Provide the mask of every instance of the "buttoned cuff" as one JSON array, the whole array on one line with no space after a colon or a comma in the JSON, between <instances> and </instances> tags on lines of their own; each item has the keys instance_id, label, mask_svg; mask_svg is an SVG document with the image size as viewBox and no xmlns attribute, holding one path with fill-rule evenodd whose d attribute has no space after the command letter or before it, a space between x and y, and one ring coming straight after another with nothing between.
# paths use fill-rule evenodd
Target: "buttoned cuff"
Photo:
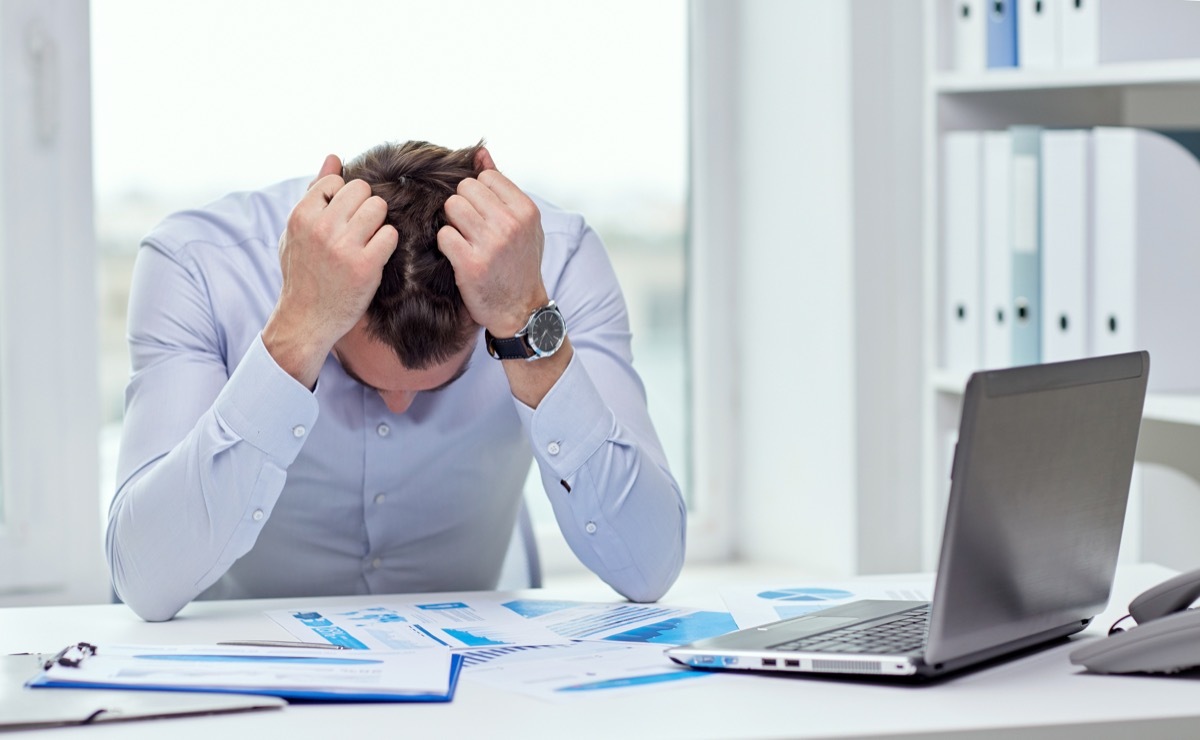
<instances>
[{"instance_id":1,"label":"buttoned cuff","mask_svg":"<svg viewBox=\"0 0 1200 740\"><path fill-rule=\"evenodd\" d=\"M576 353L562 375L542 400L536 410L517 400L516 405L523 422L530 431L534 455L564 480L569 478L604 445L616 427L615 416L605 403Z\"/></svg>"},{"instance_id":2,"label":"buttoned cuff","mask_svg":"<svg viewBox=\"0 0 1200 740\"><path fill-rule=\"evenodd\" d=\"M318 415L319 408L314 394L279 367L266 349L260 334L254 341L218 397L215 406L216 413L233 432L286 468L298 455Z\"/></svg>"}]
</instances>

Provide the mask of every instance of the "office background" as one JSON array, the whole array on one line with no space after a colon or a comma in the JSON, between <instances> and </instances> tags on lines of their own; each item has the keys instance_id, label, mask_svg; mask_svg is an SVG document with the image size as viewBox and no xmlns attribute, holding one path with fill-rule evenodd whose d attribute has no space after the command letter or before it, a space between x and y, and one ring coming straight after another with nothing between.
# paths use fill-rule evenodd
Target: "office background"
<instances>
[{"instance_id":1,"label":"office background","mask_svg":"<svg viewBox=\"0 0 1200 740\"><path fill-rule=\"evenodd\" d=\"M537 17L551 54L518 57L536 83L511 89L534 105L573 90L541 88L551 69L579 80L580 109L496 133L467 125L428 134L397 128L395 138L421 134L461 146L485 134L499 153L525 129L570 133L597 119L615 121L587 138L593 167L550 168L577 150L539 152L533 136L505 168L585 212L607 237L639 325L636 363L647 376L651 407L691 506L689 561L753 560L784 564L813 577L930 569L939 527L933 492L949 472L938 469L932 428L955 415L955 394L936 383L937 161L934 152L948 110L981 127L1050 109L1082 126L1096 109L1092 94L1078 91L1046 109L1047 90L979 91L948 70L943 58L950 0L659 0L649 3L574 3L584 22L565 17L559 3L510 2L447 4L446 22L468 24L473 13ZM121 286L136 238L153 224L165 187L138 194L138 183L105 179L127 162L113 160L123 121L145 118L138 108L188 99L156 76L123 93L111 87L115 76L169 64L155 58L156 25L223 13L251 28L267 3L181 5L103 0L0 0L0 240L0 497L0 605L78 602L108 599L99 537L118 408ZM343 136L346 154L371 144L380 134L362 127L318 128L296 160L274 150L271 133L214 116L210 131L235 137L239 129L264 152L264 173L221 160L217 144L183 141L170 151L134 139L128 154L163 172L190 143L223 174L251 173L232 185L244 188L288 176L327 148L323 138ZM1200 500L1188 478L1160 467L1145 476L1143 527L1161 527L1147 542L1176 543ZM1172 112L1169 93L1102 90L1130 110L1145 102L1166 117L1195 118L1186 106ZM574 566L546 520L538 539L550 579ZM207 74L237 75L237 67L218 62L224 38L182 49L214 57ZM354 2L318 17L344 45ZM1163 543L1157 558L1177 567L1193 567L1188 550ZM172 197L191 198L226 182L175 182ZM220 78L178 78L205 97L219 94ZM1192 425L1164 430L1172 445L1187 447ZM604 162L621 162L639 188L604 168ZM642 160L624 158L637 138L650 147ZM1181 81L1195 102L1200 71ZM569 181L582 169L593 170L592 182ZM274 32L308 37L283 23ZM164 115L153 127L170 130L172 120Z\"/></svg>"}]
</instances>

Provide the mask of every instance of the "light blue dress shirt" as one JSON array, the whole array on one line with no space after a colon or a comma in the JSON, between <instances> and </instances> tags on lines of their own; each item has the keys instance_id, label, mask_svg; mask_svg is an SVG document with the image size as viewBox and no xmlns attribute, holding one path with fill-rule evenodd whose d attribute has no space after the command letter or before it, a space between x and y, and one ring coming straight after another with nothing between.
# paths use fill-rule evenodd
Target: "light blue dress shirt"
<instances>
[{"instance_id":1,"label":"light blue dress shirt","mask_svg":"<svg viewBox=\"0 0 1200 740\"><path fill-rule=\"evenodd\" d=\"M631 365L630 333L624 300L602 243L582 219L539 200L545 237L542 278L565 316L575 353L567 370L535 410L512 397L502 365L487 354L481 337L464 375L442 391L420 393L405 414L391 414L378 394L348 377L331 354L312 393L284 372L265 349L260 336L283 283L276 249L289 213L308 183L303 178L249 193L234 193L203 208L170 215L144 241L135 263L128 322L132 367L118 470L118 489L110 509L106 547L114 587L121 598L146 620L168 619L193 598L236 598L491 589L497 584L532 454L560 527L576 556L618 592L635 601L657 600L672 584L683 564L686 510L648 415L643 385Z\"/></svg>"}]
</instances>

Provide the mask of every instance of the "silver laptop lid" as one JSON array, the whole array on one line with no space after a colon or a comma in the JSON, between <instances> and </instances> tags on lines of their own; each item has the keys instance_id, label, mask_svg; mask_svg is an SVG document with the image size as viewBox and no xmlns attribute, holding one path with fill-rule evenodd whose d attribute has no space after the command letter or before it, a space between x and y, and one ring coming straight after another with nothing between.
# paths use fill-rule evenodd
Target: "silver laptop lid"
<instances>
[{"instance_id":1,"label":"silver laptop lid","mask_svg":"<svg viewBox=\"0 0 1200 740\"><path fill-rule=\"evenodd\" d=\"M1148 352L1134 353L975 373L965 389L925 662L935 664L1060 628L1075 619L1084 625L1107 604L1116 564L1149 369Z\"/></svg>"}]
</instances>

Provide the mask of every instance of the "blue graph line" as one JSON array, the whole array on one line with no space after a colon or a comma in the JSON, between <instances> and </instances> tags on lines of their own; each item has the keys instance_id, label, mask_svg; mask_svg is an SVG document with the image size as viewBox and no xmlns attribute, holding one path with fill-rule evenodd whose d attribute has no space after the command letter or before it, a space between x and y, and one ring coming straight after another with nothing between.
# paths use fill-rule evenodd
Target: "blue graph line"
<instances>
[{"instance_id":1,"label":"blue graph line","mask_svg":"<svg viewBox=\"0 0 1200 740\"><path fill-rule=\"evenodd\" d=\"M447 647L450 647L450 645L437 637L430 632L430 631L419 625L414 624L413 627L414 629L419 631L427 636L431 639L440 644Z\"/></svg>"},{"instance_id":2,"label":"blue graph line","mask_svg":"<svg viewBox=\"0 0 1200 740\"><path fill-rule=\"evenodd\" d=\"M707 677L711 674L695 671L673 671L668 673L610 679L562 687L555 690L562 692L581 692L659 683L696 678Z\"/></svg>"}]
</instances>

